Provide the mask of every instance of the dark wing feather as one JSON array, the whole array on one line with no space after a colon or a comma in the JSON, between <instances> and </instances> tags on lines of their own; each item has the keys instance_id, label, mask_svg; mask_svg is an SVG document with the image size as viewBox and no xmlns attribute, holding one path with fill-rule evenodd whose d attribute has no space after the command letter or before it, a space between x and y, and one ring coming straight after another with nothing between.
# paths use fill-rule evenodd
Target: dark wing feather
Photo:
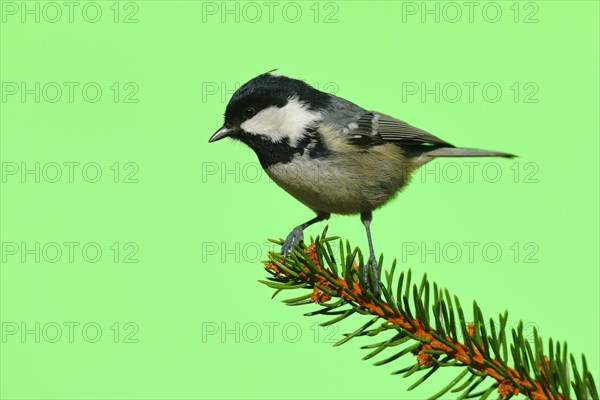
<instances>
[{"instance_id":1,"label":"dark wing feather","mask_svg":"<svg viewBox=\"0 0 600 400\"><path fill-rule=\"evenodd\" d=\"M383 144L384 140L381 136L377 134L377 128L374 124L374 114L369 112L362 115L356 122L358 127L349 131L349 141L354 144L361 146L370 146Z\"/></svg>"},{"instance_id":2,"label":"dark wing feather","mask_svg":"<svg viewBox=\"0 0 600 400\"><path fill-rule=\"evenodd\" d=\"M419 128L412 126L405 122L384 114L375 113L375 117L378 117L377 124L377 133L382 137L384 141L396 142L407 145L420 145L424 144L437 147L453 147L451 144Z\"/></svg>"},{"instance_id":3,"label":"dark wing feather","mask_svg":"<svg viewBox=\"0 0 600 400\"><path fill-rule=\"evenodd\" d=\"M351 143L364 146L382 144L386 142L395 143L404 147L414 148L414 150L419 151L419 149L430 149L442 147L454 147L453 145L423 130L410 125L403 121L399 120L387 115L375 112L369 112L362 115L357 122L358 128L350 131L349 134Z\"/></svg>"}]
</instances>

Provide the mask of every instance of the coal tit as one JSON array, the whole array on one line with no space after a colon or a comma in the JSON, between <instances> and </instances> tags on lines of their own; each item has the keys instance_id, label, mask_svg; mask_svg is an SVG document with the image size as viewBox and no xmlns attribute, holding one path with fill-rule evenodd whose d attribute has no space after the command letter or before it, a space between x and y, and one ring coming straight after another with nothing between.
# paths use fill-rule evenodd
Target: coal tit
<instances>
[{"instance_id":1,"label":"coal tit","mask_svg":"<svg viewBox=\"0 0 600 400\"><path fill-rule=\"evenodd\" d=\"M224 124L208 141L213 142L229 136L248 145L256 154L267 175L286 191L315 212L316 217L294 228L283 243L282 254L286 257L295 244L303 240L303 230L314 223L328 219L331 214L359 214L366 229L370 258L363 277L366 287L379 294L379 270L373 246L370 229L372 211L382 206L397 194L408 182L412 171L437 157L488 156L513 157L513 155L501 152L457 147L427 132L385 114L367 110L347 100L318 90L302 81L271 72L253 78L238 89L232 96L225 110ZM369 267L373 273L373 286L369 282Z\"/></svg>"}]
</instances>

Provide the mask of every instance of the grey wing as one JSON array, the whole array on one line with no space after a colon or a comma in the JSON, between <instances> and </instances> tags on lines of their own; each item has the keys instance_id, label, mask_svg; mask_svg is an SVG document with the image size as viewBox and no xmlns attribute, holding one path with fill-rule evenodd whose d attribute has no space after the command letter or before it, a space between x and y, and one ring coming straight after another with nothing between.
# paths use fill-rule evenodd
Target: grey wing
<instances>
[{"instance_id":1,"label":"grey wing","mask_svg":"<svg viewBox=\"0 0 600 400\"><path fill-rule=\"evenodd\" d=\"M352 123L347 126L342 132L348 135L348 141L354 145L366 147L389 143L399 144L406 156L413 159L417 166L422 165L436 157L487 157L491 156L511 158L516 155L503 152L479 149L456 147L424 130L412 126L405 122L384 114L376 112L364 112Z\"/></svg>"},{"instance_id":2,"label":"grey wing","mask_svg":"<svg viewBox=\"0 0 600 400\"><path fill-rule=\"evenodd\" d=\"M350 142L357 145L375 145L388 142L395 143L410 150L417 152L442 147L454 147L453 145L433 135L428 132L413 126L405 122L384 114L376 112L367 112L361 116L357 122L357 128L348 132Z\"/></svg>"}]
</instances>

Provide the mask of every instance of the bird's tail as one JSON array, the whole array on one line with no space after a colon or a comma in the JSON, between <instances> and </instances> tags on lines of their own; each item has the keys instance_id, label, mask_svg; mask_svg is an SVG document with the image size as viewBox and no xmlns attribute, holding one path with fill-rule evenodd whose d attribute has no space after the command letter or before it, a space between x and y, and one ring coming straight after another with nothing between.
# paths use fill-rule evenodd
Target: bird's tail
<instances>
[{"instance_id":1,"label":"bird's tail","mask_svg":"<svg viewBox=\"0 0 600 400\"><path fill-rule=\"evenodd\" d=\"M462 157L464 156L477 157L497 156L500 157L510 158L517 157L513 154L496 151L477 149L469 148L465 148L443 147L427 152L426 155L432 157Z\"/></svg>"},{"instance_id":2,"label":"bird's tail","mask_svg":"<svg viewBox=\"0 0 600 400\"><path fill-rule=\"evenodd\" d=\"M468 148L442 147L427 152L421 155L417 161L418 165L424 164L436 157L498 157L511 158L516 157L516 155L508 153L496 151Z\"/></svg>"}]
</instances>

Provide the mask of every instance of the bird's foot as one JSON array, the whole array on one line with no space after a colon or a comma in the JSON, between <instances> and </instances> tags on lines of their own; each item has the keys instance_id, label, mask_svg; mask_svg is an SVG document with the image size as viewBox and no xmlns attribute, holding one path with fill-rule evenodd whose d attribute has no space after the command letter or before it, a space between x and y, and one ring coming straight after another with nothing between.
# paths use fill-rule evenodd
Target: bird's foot
<instances>
[{"instance_id":1,"label":"bird's foot","mask_svg":"<svg viewBox=\"0 0 600 400\"><path fill-rule=\"evenodd\" d=\"M377 262L374 256L371 256L368 261L364 268L363 273L363 280L365 287L372 291L372 292L375 297L379 297L379 267ZM369 274L370 269L373 271L373 286L371 286L371 282Z\"/></svg>"},{"instance_id":2,"label":"bird's foot","mask_svg":"<svg viewBox=\"0 0 600 400\"><path fill-rule=\"evenodd\" d=\"M300 227L295 227L292 231L287 237L282 246L281 252L285 261L290 251L294 249L294 244L299 244L303 239L303 229Z\"/></svg>"}]
</instances>

